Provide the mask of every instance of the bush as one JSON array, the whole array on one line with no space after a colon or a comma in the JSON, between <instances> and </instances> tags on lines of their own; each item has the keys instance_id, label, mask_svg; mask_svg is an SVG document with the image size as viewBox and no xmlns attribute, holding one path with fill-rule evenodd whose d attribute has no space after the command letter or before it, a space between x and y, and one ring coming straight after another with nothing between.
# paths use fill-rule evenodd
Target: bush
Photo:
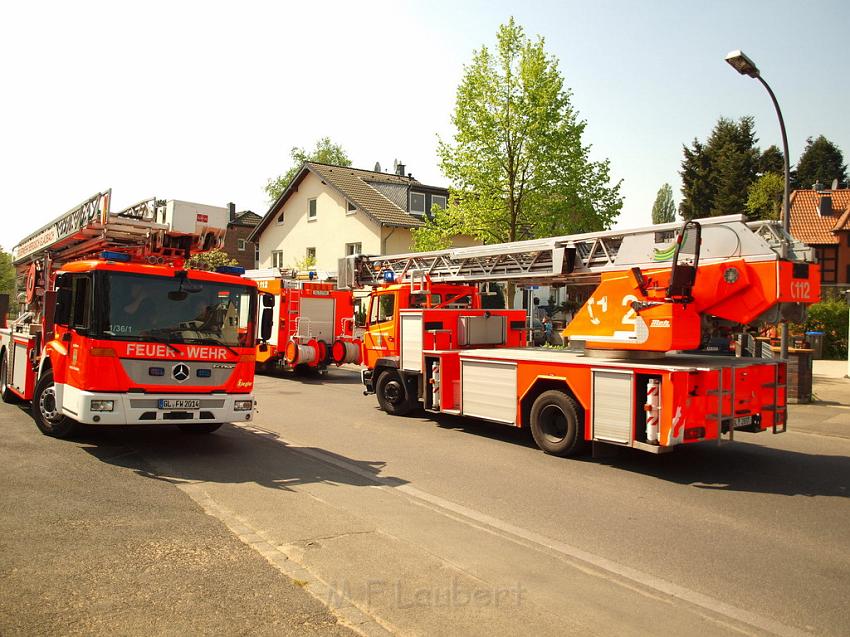
<instances>
[{"instance_id":1,"label":"bush","mask_svg":"<svg viewBox=\"0 0 850 637\"><path fill-rule=\"evenodd\" d=\"M823 355L825 359L846 359L848 351L848 311L850 311L847 301L841 298L831 298L809 307L807 320L804 327L805 331L818 331L824 333L824 340Z\"/></svg>"}]
</instances>

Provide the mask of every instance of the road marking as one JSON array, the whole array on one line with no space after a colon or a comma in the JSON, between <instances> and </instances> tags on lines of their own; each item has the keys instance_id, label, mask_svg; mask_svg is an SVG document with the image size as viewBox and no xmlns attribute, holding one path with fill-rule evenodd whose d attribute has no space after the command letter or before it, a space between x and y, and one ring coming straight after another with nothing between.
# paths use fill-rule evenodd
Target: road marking
<instances>
[{"instance_id":1,"label":"road marking","mask_svg":"<svg viewBox=\"0 0 850 637\"><path fill-rule=\"evenodd\" d=\"M803 637L811 634L772 619L735 606L652 575L523 528L481 512L418 489L408 484L399 485L390 480L378 476L356 465L324 452L284 438L275 432L257 426L238 423L236 426L261 435L269 436L286 445L289 449L357 475L377 484L391 492L402 492L410 497L499 531L508 539L523 540L520 544L531 543L587 564L606 572L631 581L653 590L684 601L717 615L721 615L766 632L785 637Z\"/></svg>"}]
</instances>

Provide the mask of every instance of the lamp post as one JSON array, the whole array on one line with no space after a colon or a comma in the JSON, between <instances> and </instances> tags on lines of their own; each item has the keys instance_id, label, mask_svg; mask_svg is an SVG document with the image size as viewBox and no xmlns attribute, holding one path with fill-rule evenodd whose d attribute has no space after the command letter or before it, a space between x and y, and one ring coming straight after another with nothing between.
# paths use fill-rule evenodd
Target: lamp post
<instances>
[{"instance_id":1,"label":"lamp post","mask_svg":"<svg viewBox=\"0 0 850 637\"><path fill-rule=\"evenodd\" d=\"M783 147L784 167L784 190L782 212L782 225L785 232L790 235L790 211L789 207L790 191L790 169L788 145L784 120L779 105L774 93L766 81L762 78L759 70L753 61L740 50L729 52L725 59L733 68L741 74L757 79L765 88L769 94L775 108L779 121ZM780 326L780 358L787 359L788 355L788 331L786 322L782 322ZM783 243L782 258L788 258L788 243Z\"/></svg>"}]
</instances>

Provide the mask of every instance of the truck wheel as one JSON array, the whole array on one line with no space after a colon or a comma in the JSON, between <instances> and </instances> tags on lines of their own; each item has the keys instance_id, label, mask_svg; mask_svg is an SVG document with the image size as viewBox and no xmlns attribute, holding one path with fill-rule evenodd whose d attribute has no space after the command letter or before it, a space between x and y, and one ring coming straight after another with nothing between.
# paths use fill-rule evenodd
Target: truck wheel
<instances>
[{"instance_id":1,"label":"truck wheel","mask_svg":"<svg viewBox=\"0 0 850 637\"><path fill-rule=\"evenodd\" d=\"M221 427L222 423L203 423L201 424L179 424L178 427L183 433L192 434L209 434L215 431Z\"/></svg>"},{"instance_id":2,"label":"truck wheel","mask_svg":"<svg viewBox=\"0 0 850 637\"><path fill-rule=\"evenodd\" d=\"M7 383L7 373L8 369L7 354L4 352L0 361L0 398L2 398L3 402L10 403L14 403L19 402L19 398L12 392Z\"/></svg>"},{"instance_id":3,"label":"truck wheel","mask_svg":"<svg viewBox=\"0 0 850 637\"><path fill-rule=\"evenodd\" d=\"M376 386L376 393L378 402L382 410L392 415L396 415L400 416L408 414L414 407L413 402L408 396L406 388L402 378L398 372L392 371L384 371L378 378Z\"/></svg>"},{"instance_id":4,"label":"truck wheel","mask_svg":"<svg viewBox=\"0 0 850 637\"><path fill-rule=\"evenodd\" d=\"M69 438L77 432L79 424L61 413L60 409L56 402L56 395L52 369L45 372L37 383L31 406L32 414L36 424L43 434L58 438Z\"/></svg>"},{"instance_id":5,"label":"truck wheel","mask_svg":"<svg viewBox=\"0 0 850 637\"><path fill-rule=\"evenodd\" d=\"M582 428L578 415L578 411L575 401L563 392L556 390L550 390L542 393L533 403L530 414L530 428L534 439L539 448L550 454L564 457L574 455L580 451L583 446Z\"/></svg>"}]
</instances>

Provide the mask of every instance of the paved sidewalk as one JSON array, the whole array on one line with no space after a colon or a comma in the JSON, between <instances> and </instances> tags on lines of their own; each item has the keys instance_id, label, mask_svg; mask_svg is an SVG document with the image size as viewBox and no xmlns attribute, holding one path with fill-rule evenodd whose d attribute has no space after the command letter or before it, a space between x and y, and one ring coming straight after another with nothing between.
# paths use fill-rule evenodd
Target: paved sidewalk
<instances>
[{"instance_id":1,"label":"paved sidewalk","mask_svg":"<svg viewBox=\"0 0 850 637\"><path fill-rule=\"evenodd\" d=\"M806 405L789 405L789 431L850 438L850 378L845 377L847 370L847 361L814 360L813 365L813 403Z\"/></svg>"}]
</instances>

